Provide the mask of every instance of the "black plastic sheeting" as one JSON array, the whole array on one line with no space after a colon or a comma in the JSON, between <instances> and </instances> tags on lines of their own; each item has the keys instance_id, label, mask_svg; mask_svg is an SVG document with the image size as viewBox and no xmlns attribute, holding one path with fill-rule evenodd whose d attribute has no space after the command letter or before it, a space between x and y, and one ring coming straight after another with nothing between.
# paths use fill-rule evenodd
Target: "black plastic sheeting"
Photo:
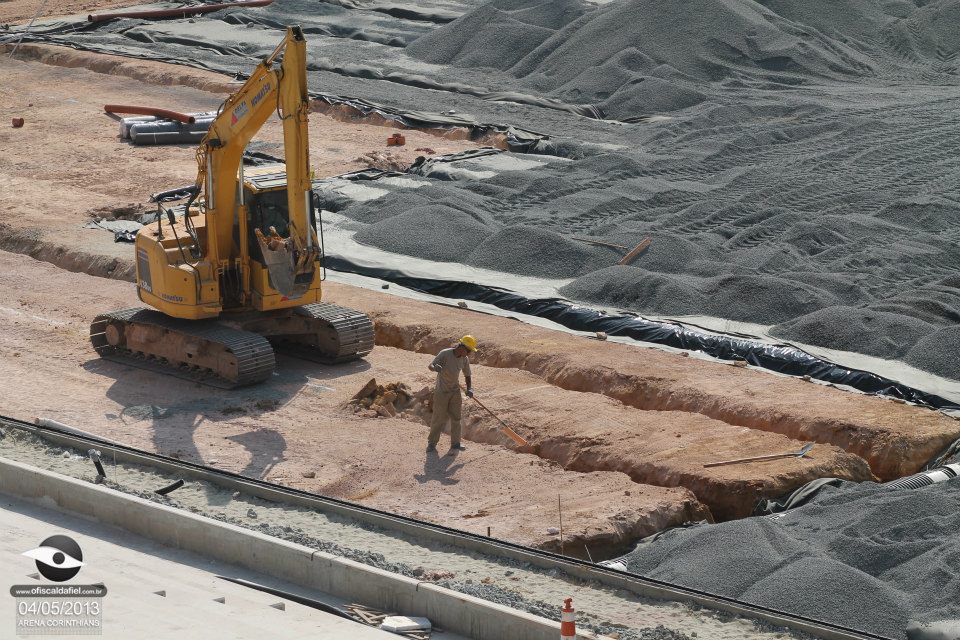
<instances>
[{"instance_id":1,"label":"black plastic sheeting","mask_svg":"<svg viewBox=\"0 0 960 640\"><path fill-rule=\"evenodd\" d=\"M311 97L325 102L333 106L346 106L358 112L365 117L374 113L408 128L425 129L439 129L464 128L470 131L470 140L476 140L492 133L504 134L509 151L524 153L534 152L543 141L549 139L548 135L534 132L503 124L480 123L471 118L454 114L443 114L414 111L404 111L357 98L350 98L321 93L311 93Z\"/></svg>"},{"instance_id":2,"label":"black plastic sheeting","mask_svg":"<svg viewBox=\"0 0 960 640\"><path fill-rule=\"evenodd\" d=\"M781 513L806 504L816 497L825 486L838 487L848 481L837 478L819 478L803 485L787 495L778 499L761 500L754 508L753 515L757 516Z\"/></svg>"},{"instance_id":3,"label":"black plastic sheeting","mask_svg":"<svg viewBox=\"0 0 960 640\"><path fill-rule=\"evenodd\" d=\"M481 148L468 150L448 155L432 157L420 156L408 168L407 173L418 175L422 177L441 180L448 180L453 179L450 173L445 166L455 162L500 154L501 150L493 148Z\"/></svg>"},{"instance_id":4,"label":"black plastic sheeting","mask_svg":"<svg viewBox=\"0 0 960 640\"><path fill-rule=\"evenodd\" d=\"M325 61L318 60L310 63L308 67L309 71L325 71L351 77L392 82L418 88L463 94L494 102L509 102L568 112L583 117L600 120L606 118L605 112L596 105L578 105L566 103L556 99L513 91L493 91L455 82L440 82L421 75L395 71L385 71L366 65L355 63L336 64Z\"/></svg>"},{"instance_id":5,"label":"black plastic sheeting","mask_svg":"<svg viewBox=\"0 0 960 640\"><path fill-rule=\"evenodd\" d=\"M749 364L792 376L805 376L829 383L848 386L869 394L888 396L936 409L960 410L960 406L942 397L919 390L871 372L846 368L791 346L765 343L739 337L702 333L677 324L657 322L626 313L610 314L573 304L561 298L530 299L508 290L474 283L412 277L398 270L360 265L340 256L327 256L325 266L333 270L378 278L421 292L438 296L487 303L502 309L550 320L574 331L603 332L610 336L628 337L640 341L700 352L722 360L745 361Z\"/></svg>"},{"instance_id":6,"label":"black plastic sheeting","mask_svg":"<svg viewBox=\"0 0 960 640\"><path fill-rule=\"evenodd\" d=\"M938 455L929 461L923 468L924 471L930 470L950 464L960 463L960 439L956 439Z\"/></svg>"}]
</instances>

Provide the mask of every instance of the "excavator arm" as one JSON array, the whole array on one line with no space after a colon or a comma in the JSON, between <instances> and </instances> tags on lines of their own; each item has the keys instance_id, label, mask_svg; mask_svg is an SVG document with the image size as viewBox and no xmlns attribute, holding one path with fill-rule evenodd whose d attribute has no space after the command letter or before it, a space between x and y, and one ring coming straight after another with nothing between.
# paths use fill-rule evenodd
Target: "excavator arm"
<instances>
[{"instance_id":1,"label":"excavator arm","mask_svg":"<svg viewBox=\"0 0 960 640\"><path fill-rule=\"evenodd\" d=\"M245 229L247 220L238 220L239 206L244 196L242 180L242 156L247 145L274 111L281 118L284 137L289 224L285 238L272 229L269 236L255 230L274 289L291 298L299 297L311 279L319 256L319 249L311 218L311 180L309 163L308 120L309 100L306 77L306 42L300 27L289 27L283 41L256 68L242 87L225 101L198 150L198 174L196 187L204 192L203 207L206 223L206 257L220 275L230 268L245 272L244 282L249 278L248 253L243 232L235 237L234 226ZM275 62L282 55L282 61L277 69Z\"/></svg>"}]
</instances>

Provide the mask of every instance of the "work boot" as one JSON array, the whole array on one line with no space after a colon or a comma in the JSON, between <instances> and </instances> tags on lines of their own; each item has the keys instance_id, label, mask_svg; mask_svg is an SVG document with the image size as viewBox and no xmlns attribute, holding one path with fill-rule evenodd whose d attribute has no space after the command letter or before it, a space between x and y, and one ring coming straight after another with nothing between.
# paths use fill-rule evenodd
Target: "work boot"
<instances>
[{"instance_id":1,"label":"work boot","mask_svg":"<svg viewBox=\"0 0 960 640\"><path fill-rule=\"evenodd\" d=\"M463 451L467 450L465 446L461 444L459 444L451 446L451 451L454 450Z\"/></svg>"},{"instance_id":2,"label":"work boot","mask_svg":"<svg viewBox=\"0 0 960 640\"><path fill-rule=\"evenodd\" d=\"M436 446L437 445L428 443L427 447L426 448L426 452L435 452L436 450Z\"/></svg>"}]
</instances>

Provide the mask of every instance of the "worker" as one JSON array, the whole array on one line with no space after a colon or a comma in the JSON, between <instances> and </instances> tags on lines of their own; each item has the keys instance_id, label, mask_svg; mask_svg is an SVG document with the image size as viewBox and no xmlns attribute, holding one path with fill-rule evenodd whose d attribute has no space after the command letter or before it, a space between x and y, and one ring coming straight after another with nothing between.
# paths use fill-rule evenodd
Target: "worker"
<instances>
[{"instance_id":1,"label":"worker","mask_svg":"<svg viewBox=\"0 0 960 640\"><path fill-rule=\"evenodd\" d=\"M428 440L427 452L434 452L447 419L451 421L451 452L466 450L461 443L461 416L462 400L459 381L460 371L464 373L467 396L473 398L472 381L469 360L469 354L477 351L477 341L472 335L466 335L453 347L440 351L429 366L429 370L437 373L437 381L433 399L433 415Z\"/></svg>"}]
</instances>

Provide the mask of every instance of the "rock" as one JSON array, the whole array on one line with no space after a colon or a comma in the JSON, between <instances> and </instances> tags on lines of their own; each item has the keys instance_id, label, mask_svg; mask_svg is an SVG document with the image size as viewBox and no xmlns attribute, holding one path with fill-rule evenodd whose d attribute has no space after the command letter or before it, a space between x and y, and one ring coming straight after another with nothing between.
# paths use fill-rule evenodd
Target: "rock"
<instances>
[{"instance_id":1,"label":"rock","mask_svg":"<svg viewBox=\"0 0 960 640\"><path fill-rule=\"evenodd\" d=\"M316 478L316 472L311 470L312 471L305 471L301 473L302 477L310 479Z\"/></svg>"},{"instance_id":2,"label":"rock","mask_svg":"<svg viewBox=\"0 0 960 640\"><path fill-rule=\"evenodd\" d=\"M252 509L248 509L247 514L248 518L256 519L258 516L256 512L256 511L251 508Z\"/></svg>"}]
</instances>

